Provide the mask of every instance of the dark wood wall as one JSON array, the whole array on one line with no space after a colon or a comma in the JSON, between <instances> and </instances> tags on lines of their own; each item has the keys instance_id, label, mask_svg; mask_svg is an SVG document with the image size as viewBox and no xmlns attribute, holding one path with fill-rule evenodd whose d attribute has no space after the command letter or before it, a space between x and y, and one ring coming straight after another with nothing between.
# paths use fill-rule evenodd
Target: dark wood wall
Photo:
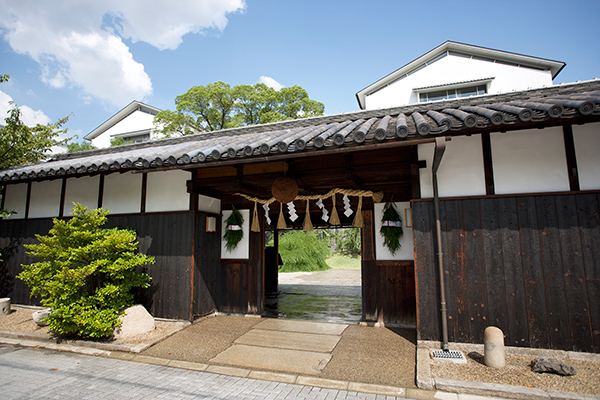
<instances>
[{"instance_id":1,"label":"dark wood wall","mask_svg":"<svg viewBox=\"0 0 600 400\"><path fill-rule=\"evenodd\" d=\"M512 196L500 196L484 198L450 199L440 201L444 270L448 308L449 341L454 342L482 343L484 329L490 325L499 327L505 333L505 345L593 352L600 352L600 210L598 193ZM433 203L429 201L413 201L413 213L418 309L418 338L424 340L441 340L439 282L435 242Z\"/></svg>"},{"instance_id":2,"label":"dark wood wall","mask_svg":"<svg viewBox=\"0 0 600 400\"><path fill-rule=\"evenodd\" d=\"M197 316L207 314L216 309L215 300L219 289L220 243L220 232L212 233L205 233L205 214L192 212L173 212L109 216L106 227L133 228L137 233L140 251L155 258L155 264L147 267L147 271L152 277L152 287L146 291L139 294L138 300L144 304L155 317L182 319L192 319ZM22 244L36 242L35 234L47 234L52 225L52 219L33 219L29 220L0 220L0 248L5 259L0 270L0 283L4 285L6 293L15 304L37 304L36 299L30 299L29 290L23 282L14 278L21 270L20 265L37 261L27 256Z\"/></svg>"},{"instance_id":3,"label":"dark wood wall","mask_svg":"<svg viewBox=\"0 0 600 400\"><path fill-rule=\"evenodd\" d=\"M263 312L264 298L263 288L264 282L264 269L263 265L264 255L264 218L260 217L262 227L261 232L247 232L250 236L249 251L249 259L221 259L221 267L219 273L219 288L217 300L217 307L220 312L231 313L254 314L260 314Z\"/></svg>"},{"instance_id":4,"label":"dark wood wall","mask_svg":"<svg viewBox=\"0 0 600 400\"><path fill-rule=\"evenodd\" d=\"M38 304L39 299L31 299L29 288L24 282L15 277L22 271L21 264L28 264L35 261L26 254L26 250L22 245L27 244L38 243L35 234L47 234L52 226L52 219L20 220L0 220L0 258L4 261L0 261L0 297L10 297L13 304L20 304L33 305Z\"/></svg>"},{"instance_id":5,"label":"dark wood wall","mask_svg":"<svg viewBox=\"0 0 600 400\"><path fill-rule=\"evenodd\" d=\"M406 325L416 325L416 311L414 261L376 261L375 254L373 211L363 210L364 227L362 231L362 263L363 317L366 321L374 321Z\"/></svg>"}]
</instances>

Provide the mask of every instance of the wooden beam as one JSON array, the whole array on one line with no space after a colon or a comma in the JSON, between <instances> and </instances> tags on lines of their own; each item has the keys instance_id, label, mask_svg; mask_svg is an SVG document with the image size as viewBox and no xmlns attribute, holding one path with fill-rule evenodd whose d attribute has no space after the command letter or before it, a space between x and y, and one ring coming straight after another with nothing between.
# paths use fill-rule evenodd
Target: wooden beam
<instances>
[{"instance_id":1,"label":"wooden beam","mask_svg":"<svg viewBox=\"0 0 600 400\"><path fill-rule=\"evenodd\" d=\"M148 174L144 173L142 176L141 200L140 211L141 213L145 213L146 211L147 188L147 180Z\"/></svg>"},{"instance_id":2,"label":"wooden beam","mask_svg":"<svg viewBox=\"0 0 600 400\"><path fill-rule=\"evenodd\" d=\"M486 132L481 135L482 147L483 154L484 170L486 190L487 195L495 195L495 187L493 169L492 153L490 133Z\"/></svg>"},{"instance_id":3,"label":"wooden beam","mask_svg":"<svg viewBox=\"0 0 600 400\"><path fill-rule=\"evenodd\" d=\"M564 124L563 127L563 134L565 146L566 159L567 163L568 172L570 187L570 191L579 191L580 187L578 174L578 170L574 140L572 126L571 124Z\"/></svg>"},{"instance_id":4,"label":"wooden beam","mask_svg":"<svg viewBox=\"0 0 600 400\"><path fill-rule=\"evenodd\" d=\"M31 189L32 183L30 180L27 184L26 204L25 210L25 214L24 218L27 219L29 218L30 205L31 193Z\"/></svg>"},{"instance_id":5,"label":"wooden beam","mask_svg":"<svg viewBox=\"0 0 600 400\"><path fill-rule=\"evenodd\" d=\"M103 204L103 200L104 184L105 176L104 174L100 174L99 181L98 201L98 204L97 202L98 208L101 208Z\"/></svg>"},{"instance_id":6,"label":"wooden beam","mask_svg":"<svg viewBox=\"0 0 600 400\"><path fill-rule=\"evenodd\" d=\"M414 163L416 164L411 164L411 195L412 199L420 199L421 197L420 186L420 169L419 164Z\"/></svg>"},{"instance_id":7,"label":"wooden beam","mask_svg":"<svg viewBox=\"0 0 600 400\"><path fill-rule=\"evenodd\" d=\"M65 176L62 181L61 190L60 200L59 209L59 217L63 217L64 215L64 210L66 194L67 180Z\"/></svg>"}]
</instances>

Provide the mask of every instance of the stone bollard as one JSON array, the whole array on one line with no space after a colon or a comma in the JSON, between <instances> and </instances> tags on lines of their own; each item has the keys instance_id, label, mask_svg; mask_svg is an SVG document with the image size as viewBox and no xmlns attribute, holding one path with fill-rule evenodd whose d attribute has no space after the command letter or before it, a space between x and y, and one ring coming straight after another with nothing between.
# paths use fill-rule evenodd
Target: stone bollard
<instances>
[{"instance_id":1,"label":"stone bollard","mask_svg":"<svg viewBox=\"0 0 600 400\"><path fill-rule=\"evenodd\" d=\"M485 329L484 334L484 364L490 367L502 369L506 364L505 356L504 337L502 330L496 327L490 326Z\"/></svg>"},{"instance_id":2,"label":"stone bollard","mask_svg":"<svg viewBox=\"0 0 600 400\"><path fill-rule=\"evenodd\" d=\"M11 311L11 303L10 298L0 298L0 315L9 315Z\"/></svg>"}]
</instances>

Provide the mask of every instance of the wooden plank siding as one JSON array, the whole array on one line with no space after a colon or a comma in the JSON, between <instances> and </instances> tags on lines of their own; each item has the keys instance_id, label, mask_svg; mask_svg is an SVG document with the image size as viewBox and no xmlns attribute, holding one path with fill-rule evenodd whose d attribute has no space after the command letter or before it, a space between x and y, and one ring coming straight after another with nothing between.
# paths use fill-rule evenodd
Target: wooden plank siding
<instances>
[{"instance_id":1,"label":"wooden plank siding","mask_svg":"<svg viewBox=\"0 0 600 400\"><path fill-rule=\"evenodd\" d=\"M205 233L205 214L197 212L171 212L165 213L130 214L109 216L105 227L131 228L137 232L140 251L155 258L155 263L147 268L147 272L152 276L152 287L138 296L138 300L156 317L183 319L188 320L200 315L205 315L216 309L214 299L219 288L217 274L220 264L220 233ZM36 242L35 234L47 234L52 225L52 219L13 220L0 220L0 247L5 260L0 267L0 285L4 285L4 295L11 297L13 304L39 304L37 299L30 299L28 287L21 281L14 278L21 270L20 265L36 261L28 257L22 244ZM194 275L191 268L195 268Z\"/></svg>"},{"instance_id":2,"label":"wooden plank siding","mask_svg":"<svg viewBox=\"0 0 600 400\"><path fill-rule=\"evenodd\" d=\"M217 309L221 312L227 313L246 314L262 314L264 303L263 299L264 293L263 287L264 283L263 277L264 273L264 249L265 245L264 240L265 236L264 231L264 214L259 212L259 221L261 221L261 232L244 232L250 235L249 246L249 259L221 259L221 263L218 274L219 289L217 293L216 300Z\"/></svg>"},{"instance_id":3,"label":"wooden plank siding","mask_svg":"<svg viewBox=\"0 0 600 400\"><path fill-rule=\"evenodd\" d=\"M414 261L375 261L373 211L366 209L363 213L364 226L362 230L362 240L363 258L362 262L363 318L367 321L373 321L405 325L416 325L416 307Z\"/></svg>"},{"instance_id":4,"label":"wooden plank siding","mask_svg":"<svg viewBox=\"0 0 600 400\"><path fill-rule=\"evenodd\" d=\"M483 330L490 325L500 327L506 336L505 345L593 352L600 352L600 222L599 193L581 193L499 196L479 198L441 199L440 204L444 267L448 308L449 342L482 343ZM435 233L432 201L417 200L412 202L413 214L418 311L417 326L419 340L441 340L439 301L439 281L435 251Z\"/></svg>"}]
</instances>

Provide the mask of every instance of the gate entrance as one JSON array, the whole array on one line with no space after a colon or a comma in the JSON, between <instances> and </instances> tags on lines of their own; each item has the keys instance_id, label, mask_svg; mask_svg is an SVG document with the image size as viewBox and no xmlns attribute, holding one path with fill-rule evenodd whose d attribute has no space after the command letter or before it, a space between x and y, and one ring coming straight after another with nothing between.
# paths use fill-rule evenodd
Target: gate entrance
<instances>
[{"instance_id":1,"label":"gate entrance","mask_svg":"<svg viewBox=\"0 0 600 400\"><path fill-rule=\"evenodd\" d=\"M267 232L265 255L265 298L264 317L334 322L356 323L362 320L363 314L361 258L361 230L357 228L333 228L329 229L319 229L310 232L292 231ZM309 253L312 245L326 245L329 251L329 255L322 257L328 268L324 270L317 259L319 255ZM308 263L303 263L302 257L308 258Z\"/></svg>"}]
</instances>

